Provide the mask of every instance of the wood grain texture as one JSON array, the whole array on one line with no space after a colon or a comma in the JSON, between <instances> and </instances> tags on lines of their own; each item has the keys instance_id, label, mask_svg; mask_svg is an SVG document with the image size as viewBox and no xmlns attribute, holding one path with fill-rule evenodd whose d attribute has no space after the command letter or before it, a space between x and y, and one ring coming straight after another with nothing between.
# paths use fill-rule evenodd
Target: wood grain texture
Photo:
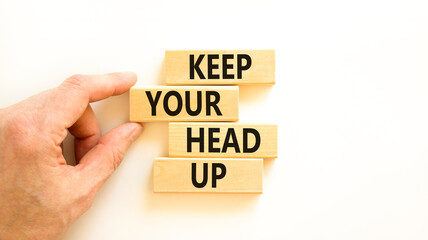
<instances>
[{"instance_id":1,"label":"wood grain texture","mask_svg":"<svg viewBox=\"0 0 428 240\"><path fill-rule=\"evenodd\" d=\"M275 84L275 50L170 50L165 52L165 63L166 79L167 85L228 85L261 84ZM246 59L240 56L247 55L251 58L251 64L248 69L244 70L238 66L245 67L247 63ZM218 75L218 79L209 78L209 71L214 75ZM202 75L198 74L191 66L196 66L200 71ZM218 58L209 60L208 55L218 56ZM197 58L203 54L205 55L199 63ZM209 66L215 65L211 71ZM224 56L229 54L229 59ZM191 71L194 75L192 80ZM190 58L193 54L193 59ZM241 71L241 76L238 75ZM201 80L201 77L206 78Z\"/></svg>"},{"instance_id":2,"label":"wood grain texture","mask_svg":"<svg viewBox=\"0 0 428 240\"><path fill-rule=\"evenodd\" d=\"M130 120L138 122L159 121L237 121L239 118L239 90L237 86L156 86L154 87L137 88L135 87L130 89ZM156 100L159 93L160 93L157 103L153 109L152 107ZM168 114L167 110L175 112L174 114ZM194 116L188 110L196 112Z\"/></svg>"},{"instance_id":3,"label":"wood grain texture","mask_svg":"<svg viewBox=\"0 0 428 240\"><path fill-rule=\"evenodd\" d=\"M235 159L213 158L156 158L154 162L154 192L205 192L228 193L263 193L263 159ZM199 186L199 188L194 185L192 178L196 179L197 183L202 184L204 179L206 175L206 183L203 187ZM213 186L212 170L214 165L215 175L220 175L224 172L224 176L218 176L214 179L215 187ZM192 177L192 164L195 164L195 173ZM204 176L204 164L207 164L207 174ZM223 170L218 166L224 166Z\"/></svg>"},{"instance_id":4,"label":"wood grain texture","mask_svg":"<svg viewBox=\"0 0 428 240\"><path fill-rule=\"evenodd\" d=\"M256 158L273 158L277 157L277 125L261 124L224 123L199 123L182 122L178 123L169 123L169 157L209 157ZM199 138L203 133L203 145ZM256 150L255 146L258 141L260 144ZM259 141L256 140L257 132L259 136ZM189 150L189 141L191 148Z\"/></svg>"}]
</instances>

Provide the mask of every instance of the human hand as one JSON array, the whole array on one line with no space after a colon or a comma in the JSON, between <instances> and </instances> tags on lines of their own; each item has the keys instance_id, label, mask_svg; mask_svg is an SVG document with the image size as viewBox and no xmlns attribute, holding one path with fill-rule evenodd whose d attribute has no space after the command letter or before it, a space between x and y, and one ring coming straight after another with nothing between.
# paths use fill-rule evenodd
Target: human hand
<instances>
[{"instance_id":1,"label":"human hand","mask_svg":"<svg viewBox=\"0 0 428 240\"><path fill-rule=\"evenodd\" d=\"M0 239L60 239L72 223L90 207L97 192L101 186L119 165L128 147L142 132L142 125L135 123L127 123L119 126L102 136L95 116L89 104L125 92L136 83L136 75L132 73L113 73L102 75L76 75L66 80L58 87L41 93L9 107L0 110ZM77 165L73 166L67 165L63 155L61 145L67 134L67 129L75 138L75 153Z\"/></svg>"}]
</instances>

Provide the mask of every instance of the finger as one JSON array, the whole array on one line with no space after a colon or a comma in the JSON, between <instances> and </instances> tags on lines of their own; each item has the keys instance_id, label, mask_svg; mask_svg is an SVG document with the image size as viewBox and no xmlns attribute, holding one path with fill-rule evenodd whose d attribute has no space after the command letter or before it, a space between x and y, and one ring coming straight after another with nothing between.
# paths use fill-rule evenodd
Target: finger
<instances>
[{"instance_id":1,"label":"finger","mask_svg":"<svg viewBox=\"0 0 428 240\"><path fill-rule=\"evenodd\" d=\"M84 156L76 167L82 174L81 178L86 184L90 183L95 186L100 187L105 181L115 170L120 164L126 151L134 140L140 135L143 129L142 125L138 123L127 123L121 125L110 131L99 139L98 144Z\"/></svg>"},{"instance_id":2,"label":"finger","mask_svg":"<svg viewBox=\"0 0 428 240\"><path fill-rule=\"evenodd\" d=\"M97 75L75 75L69 78L53 91L55 95L50 102L55 116L58 116L58 121L66 125L66 128L70 127L82 114L85 110L88 103L101 100L114 95L119 95L127 91L136 83L137 79L135 73L123 72L119 73L113 73Z\"/></svg>"},{"instance_id":3,"label":"finger","mask_svg":"<svg viewBox=\"0 0 428 240\"><path fill-rule=\"evenodd\" d=\"M127 91L132 86L136 83L137 79L136 74L131 72L117 72L113 73L94 75L75 75L67 79L61 86L65 87L67 91L72 90L77 91L83 95L86 95L88 102L92 102L101 100L111 96L118 95L123 93Z\"/></svg>"},{"instance_id":4,"label":"finger","mask_svg":"<svg viewBox=\"0 0 428 240\"><path fill-rule=\"evenodd\" d=\"M75 142L75 155L76 163L79 163L80 159L91 149L96 145L101 135L101 132L95 115L90 105L86 105L88 106L80 118L68 129L71 134L75 137L74 144Z\"/></svg>"}]
</instances>

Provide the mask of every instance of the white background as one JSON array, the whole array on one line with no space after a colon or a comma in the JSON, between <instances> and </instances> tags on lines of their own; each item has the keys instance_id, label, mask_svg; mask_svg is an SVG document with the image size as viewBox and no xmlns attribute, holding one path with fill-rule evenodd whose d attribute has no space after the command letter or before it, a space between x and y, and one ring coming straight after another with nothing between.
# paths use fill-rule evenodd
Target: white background
<instances>
[{"instance_id":1,"label":"white background","mask_svg":"<svg viewBox=\"0 0 428 240\"><path fill-rule=\"evenodd\" d=\"M279 124L279 158L264 163L264 195L229 194L153 194L152 189L152 166L154 157L167 156L167 123L147 123L143 134L128 152L121 166L101 190L92 208L75 223L66 236L66 240L123 239L410 239L428 239L428 2L422 1L364 1L247 1L101 1L75 0L66 2L56 1L0 1L0 107L5 107L43 90L57 86L67 77L76 73L100 73L125 70L134 71L139 75L138 85L161 85L165 83L163 59L165 49L276 49L276 84L272 87L240 87L240 121ZM128 120L128 94L93 104L103 132Z\"/></svg>"}]
</instances>

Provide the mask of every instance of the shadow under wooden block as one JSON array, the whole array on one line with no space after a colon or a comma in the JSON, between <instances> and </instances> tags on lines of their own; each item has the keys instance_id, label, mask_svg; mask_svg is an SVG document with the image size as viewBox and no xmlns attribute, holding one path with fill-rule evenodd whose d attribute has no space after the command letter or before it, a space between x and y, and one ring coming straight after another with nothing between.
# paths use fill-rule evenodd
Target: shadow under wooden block
<instances>
[{"instance_id":1,"label":"shadow under wooden block","mask_svg":"<svg viewBox=\"0 0 428 240\"><path fill-rule=\"evenodd\" d=\"M165 61L166 81L168 85L231 85L254 84L275 84L275 50L174 50L165 51Z\"/></svg>"},{"instance_id":2,"label":"shadow under wooden block","mask_svg":"<svg viewBox=\"0 0 428 240\"><path fill-rule=\"evenodd\" d=\"M239 118L239 88L235 86L155 86L153 87L137 88L135 87L130 89L130 120L138 122L157 121L237 121Z\"/></svg>"},{"instance_id":3,"label":"shadow under wooden block","mask_svg":"<svg viewBox=\"0 0 428 240\"><path fill-rule=\"evenodd\" d=\"M277 125L261 124L225 123L201 123L181 122L179 123L169 123L169 157L220 157L243 158L277 158Z\"/></svg>"},{"instance_id":4,"label":"shadow under wooden block","mask_svg":"<svg viewBox=\"0 0 428 240\"><path fill-rule=\"evenodd\" d=\"M154 192L197 192L240 193L262 193L263 189L263 159L242 159L220 158L156 158L153 167L153 174Z\"/></svg>"}]
</instances>

